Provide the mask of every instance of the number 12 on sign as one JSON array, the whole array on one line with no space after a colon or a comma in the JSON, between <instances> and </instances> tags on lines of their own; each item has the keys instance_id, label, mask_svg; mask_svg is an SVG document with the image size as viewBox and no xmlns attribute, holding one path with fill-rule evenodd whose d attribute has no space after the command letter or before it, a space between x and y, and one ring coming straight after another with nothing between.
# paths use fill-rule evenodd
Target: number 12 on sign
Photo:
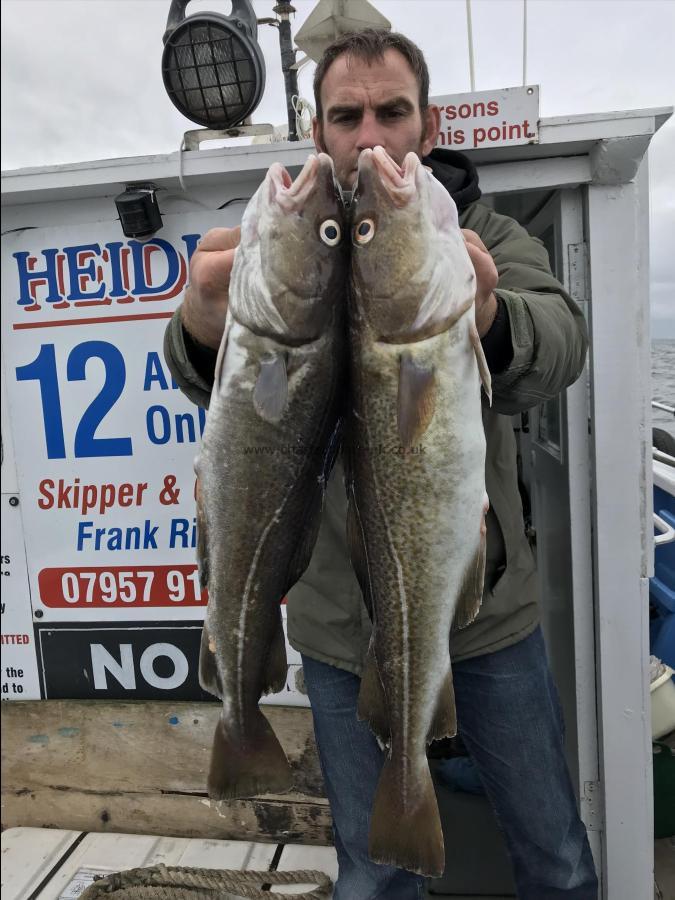
<instances>
[{"instance_id":1,"label":"number 12 on sign","mask_svg":"<svg viewBox=\"0 0 675 900\"><path fill-rule=\"evenodd\" d=\"M66 375L68 382L86 380L86 365L90 359L100 359L104 365L105 379L101 390L81 416L74 438L74 454L76 458L91 457L132 456L132 441L130 436L109 438L95 437L96 431L122 394L126 379L126 369L123 356L117 347L105 341L87 341L74 347L68 356ZM36 358L30 363L16 369L17 381L39 381L47 454L49 459L66 459L65 441L54 344L43 344Z\"/></svg>"}]
</instances>

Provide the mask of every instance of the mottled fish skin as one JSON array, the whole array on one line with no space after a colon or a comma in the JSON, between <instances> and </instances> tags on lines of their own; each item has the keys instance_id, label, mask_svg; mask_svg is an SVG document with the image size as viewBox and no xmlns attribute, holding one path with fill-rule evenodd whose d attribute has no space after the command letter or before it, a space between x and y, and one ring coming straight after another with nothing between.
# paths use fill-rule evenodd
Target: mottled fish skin
<instances>
[{"instance_id":1,"label":"mottled fish skin","mask_svg":"<svg viewBox=\"0 0 675 900\"><path fill-rule=\"evenodd\" d=\"M369 852L373 860L433 876L442 875L445 859L440 819L426 756L427 743L457 732L449 646L451 626L468 624L477 613L482 595L485 545L485 441L481 415L481 372L489 393L489 379L474 321L475 273L463 240L453 200L413 153L408 155L401 170L380 147L361 153L351 224L352 251L349 326L351 365L351 401L347 458L348 532L352 560L374 624L359 700L359 714L388 749L372 812Z\"/></svg>"},{"instance_id":2,"label":"mottled fish skin","mask_svg":"<svg viewBox=\"0 0 675 900\"><path fill-rule=\"evenodd\" d=\"M292 772L281 746L258 705L261 694L282 690L288 673L279 602L307 567L315 543L326 482L339 438L345 356L344 313L347 270L342 203L329 156L311 156L294 183L284 168L275 163L245 211L230 284L230 300L200 456L197 462L198 556L202 580L208 587L209 599L200 655L200 684L223 700L223 713L215 735L207 789L211 798L222 799L289 790Z\"/></svg>"}]
</instances>

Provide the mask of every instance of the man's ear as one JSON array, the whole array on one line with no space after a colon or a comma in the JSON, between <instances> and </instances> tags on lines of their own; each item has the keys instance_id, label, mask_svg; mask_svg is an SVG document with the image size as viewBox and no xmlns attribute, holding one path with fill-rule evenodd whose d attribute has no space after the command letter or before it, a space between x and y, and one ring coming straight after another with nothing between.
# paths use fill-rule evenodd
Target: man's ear
<instances>
[{"instance_id":1,"label":"man's ear","mask_svg":"<svg viewBox=\"0 0 675 900\"><path fill-rule=\"evenodd\" d=\"M440 110L438 106L430 104L423 113L423 123L424 127L421 148L421 157L427 156L435 146L437 141L440 128Z\"/></svg>"},{"instance_id":2,"label":"man's ear","mask_svg":"<svg viewBox=\"0 0 675 900\"><path fill-rule=\"evenodd\" d=\"M323 130L321 122L317 116L314 116L312 120L312 134L316 149L320 152L327 153L325 145L323 141Z\"/></svg>"}]
</instances>

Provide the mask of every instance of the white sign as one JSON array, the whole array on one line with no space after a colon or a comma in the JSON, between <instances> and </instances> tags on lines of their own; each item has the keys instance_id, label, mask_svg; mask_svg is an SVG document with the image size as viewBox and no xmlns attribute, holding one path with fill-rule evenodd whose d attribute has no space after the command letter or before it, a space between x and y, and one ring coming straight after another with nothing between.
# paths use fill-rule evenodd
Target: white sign
<instances>
[{"instance_id":1,"label":"white sign","mask_svg":"<svg viewBox=\"0 0 675 900\"><path fill-rule=\"evenodd\" d=\"M441 126L437 146L462 151L512 145L537 143L539 139L539 88L537 85L431 97L429 102L440 107Z\"/></svg>"},{"instance_id":2,"label":"white sign","mask_svg":"<svg viewBox=\"0 0 675 900\"><path fill-rule=\"evenodd\" d=\"M52 623L119 623L122 628L141 622L185 622L203 619L207 597L200 589L196 565L195 477L193 468L205 422L205 412L191 403L172 381L162 353L164 332L186 284L190 258L204 232L223 223L223 213L216 211L166 216L159 235L145 242L124 239L118 221L16 231L3 239L2 278L3 314L3 361L26 546L32 613L40 629ZM32 617L27 595L22 601L28 623Z\"/></svg>"},{"instance_id":3,"label":"white sign","mask_svg":"<svg viewBox=\"0 0 675 900\"><path fill-rule=\"evenodd\" d=\"M16 494L3 494L1 500L1 540L0 544L1 560L1 642L2 646L1 679L1 700L31 700L40 698L40 692L26 562L19 498Z\"/></svg>"},{"instance_id":4,"label":"white sign","mask_svg":"<svg viewBox=\"0 0 675 900\"><path fill-rule=\"evenodd\" d=\"M122 239L118 222L23 231L9 236L3 247L3 350L12 432L26 538L32 606L42 622L86 619L90 621L188 619L205 605L195 572L194 465L206 414L188 401L172 382L162 354L163 332L185 286L189 258L204 230L217 223L217 214L194 216L166 217L161 236L146 242Z\"/></svg>"}]
</instances>

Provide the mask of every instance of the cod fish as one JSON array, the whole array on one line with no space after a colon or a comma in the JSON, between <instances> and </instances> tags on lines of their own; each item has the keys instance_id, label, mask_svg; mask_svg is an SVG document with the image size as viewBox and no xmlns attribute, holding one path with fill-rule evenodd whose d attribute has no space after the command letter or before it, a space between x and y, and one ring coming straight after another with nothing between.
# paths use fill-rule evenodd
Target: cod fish
<instances>
[{"instance_id":1,"label":"cod fish","mask_svg":"<svg viewBox=\"0 0 675 900\"><path fill-rule=\"evenodd\" d=\"M294 183L284 167L274 163L245 210L231 278L229 304L200 455L196 463L197 479L198 562L202 584L208 588L209 598L200 652L199 677L202 687L223 700L223 711L215 732L208 782L208 796L217 800L289 790L292 772L281 745L258 705L261 694L283 690L288 673L280 601L306 569L316 540L325 488L340 439L342 368L346 365L344 312L347 273L342 202L329 155L311 156Z\"/></svg>"},{"instance_id":2,"label":"cod fish","mask_svg":"<svg viewBox=\"0 0 675 900\"><path fill-rule=\"evenodd\" d=\"M352 245L349 332L351 367L351 401L347 449L348 537L352 562L374 625L357 704L360 718L367 721L387 753L373 804L368 850L372 860L436 877L445 869L443 835L425 748L431 741L456 734L456 717L449 646L451 627L468 625L480 609L483 585L486 535L485 441L481 412L481 379L489 396L491 381L474 321L475 273L462 236L453 199L413 153L407 155L401 169L380 146L361 152L351 218Z\"/></svg>"}]
</instances>

